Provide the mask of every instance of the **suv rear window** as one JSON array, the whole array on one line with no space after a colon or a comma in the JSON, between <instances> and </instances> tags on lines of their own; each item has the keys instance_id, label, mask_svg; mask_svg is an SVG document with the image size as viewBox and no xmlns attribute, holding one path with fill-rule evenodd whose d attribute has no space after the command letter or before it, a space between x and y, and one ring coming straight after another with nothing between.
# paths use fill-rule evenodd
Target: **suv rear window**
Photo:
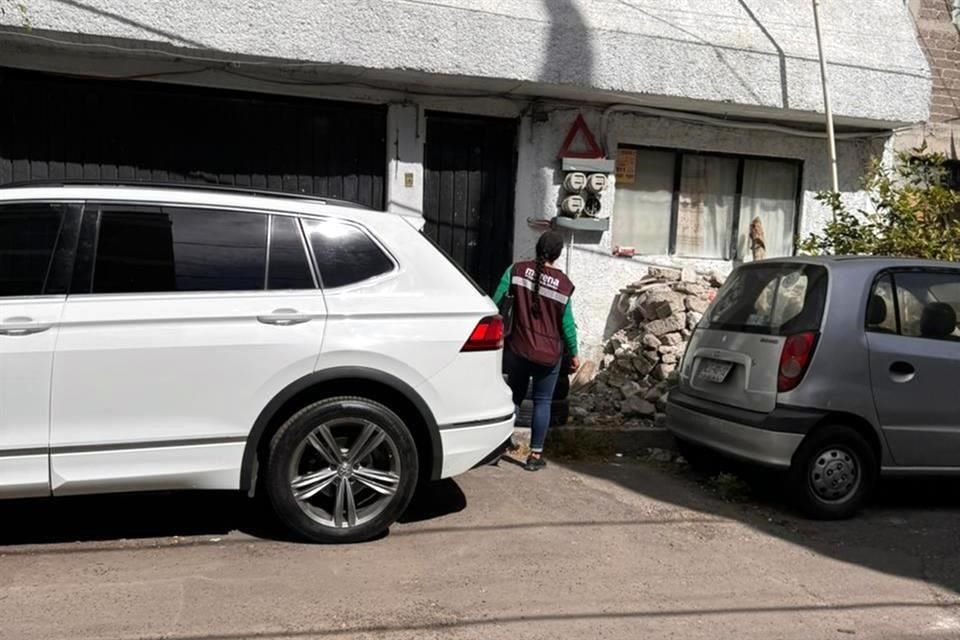
<instances>
[{"instance_id":1,"label":"suv rear window","mask_svg":"<svg viewBox=\"0 0 960 640\"><path fill-rule=\"evenodd\" d=\"M352 225L332 220L305 220L304 224L320 272L321 284L324 288L338 288L366 280L391 272L395 267L394 263L364 231Z\"/></svg>"},{"instance_id":2,"label":"suv rear window","mask_svg":"<svg viewBox=\"0 0 960 640\"><path fill-rule=\"evenodd\" d=\"M782 336L819 330L824 310L828 277L826 268L818 265L777 263L744 266L737 269L723 288L701 324L702 328Z\"/></svg>"}]
</instances>

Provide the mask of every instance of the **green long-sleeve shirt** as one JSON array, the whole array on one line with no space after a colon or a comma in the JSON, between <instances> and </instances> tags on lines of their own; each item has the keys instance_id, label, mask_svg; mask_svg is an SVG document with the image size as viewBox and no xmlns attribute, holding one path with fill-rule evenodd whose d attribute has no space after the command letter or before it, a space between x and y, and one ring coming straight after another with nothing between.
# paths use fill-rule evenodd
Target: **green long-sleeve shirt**
<instances>
[{"instance_id":1,"label":"green long-sleeve shirt","mask_svg":"<svg viewBox=\"0 0 960 640\"><path fill-rule=\"evenodd\" d=\"M566 303L562 319L562 331L565 344L567 349L571 356L578 356L578 340L576 324L574 319L571 300ZM493 296L494 303L498 304L507 293L511 285L512 273L512 265L504 273Z\"/></svg>"}]
</instances>

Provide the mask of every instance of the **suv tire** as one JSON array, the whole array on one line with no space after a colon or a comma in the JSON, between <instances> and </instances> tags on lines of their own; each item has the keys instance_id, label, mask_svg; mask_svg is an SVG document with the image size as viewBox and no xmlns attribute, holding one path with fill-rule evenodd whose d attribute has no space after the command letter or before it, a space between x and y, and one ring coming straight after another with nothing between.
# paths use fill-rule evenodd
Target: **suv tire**
<instances>
[{"instance_id":1,"label":"suv tire","mask_svg":"<svg viewBox=\"0 0 960 640\"><path fill-rule=\"evenodd\" d=\"M874 487L878 474L878 462L873 449L863 436L851 427L840 425L829 425L815 431L804 440L794 456L789 474L792 491L799 506L806 514L817 519L841 519L853 516L862 506L864 501Z\"/></svg>"},{"instance_id":2,"label":"suv tire","mask_svg":"<svg viewBox=\"0 0 960 640\"><path fill-rule=\"evenodd\" d=\"M292 416L271 439L267 463L266 490L270 503L283 524L296 534L310 541L326 543L358 542L368 540L384 533L408 506L417 484L419 462L414 438L398 415L382 404L361 397L335 397L311 404Z\"/></svg>"}]
</instances>

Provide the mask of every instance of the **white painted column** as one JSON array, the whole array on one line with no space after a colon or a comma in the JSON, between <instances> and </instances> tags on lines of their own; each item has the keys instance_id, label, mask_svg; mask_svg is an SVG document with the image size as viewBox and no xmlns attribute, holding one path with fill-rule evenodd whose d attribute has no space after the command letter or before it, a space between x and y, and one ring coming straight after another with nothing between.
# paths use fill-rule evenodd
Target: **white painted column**
<instances>
[{"instance_id":1,"label":"white painted column","mask_svg":"<svg viewBox=\"0 0 960 640\"><path fill-rule=\"evenodd\" d=\"M419 226L423 226L423 191L425 123L422 111L417 105L399 104L392 104L388 106L387 123L387 144L386 207L387 211L408 217Z\"/></svg>"}]
</instances>

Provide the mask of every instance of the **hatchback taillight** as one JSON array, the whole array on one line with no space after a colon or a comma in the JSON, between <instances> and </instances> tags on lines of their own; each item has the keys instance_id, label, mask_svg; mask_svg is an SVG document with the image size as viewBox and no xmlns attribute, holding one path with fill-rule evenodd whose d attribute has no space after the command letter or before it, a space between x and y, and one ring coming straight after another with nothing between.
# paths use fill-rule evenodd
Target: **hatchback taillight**
<instances>
[{"instance_id":1,"label":"hatchback taillight","mask_svg":"<svg viewBox=\"0 0 960 640\"><path fill-rule=\"evenodd\" d=\"M460 351L466 352L487 351L503 349L504 343L504 324L501 316L495 315L483 319L479 322L469 338Z\"/></svg>"},{"instance_id":2,"label":"hatchback taillight","mask_svg":"<svg viewBox=\"0 0 960 640\"><path fill-rule=\"evenodd\" d=\"M782 393L790 391L797 387L802 380L812 358L816 346L818 335L813 332L805 332L788 337L783 346L778 373L778 392Z\"/></svg>"}]
</instances>

